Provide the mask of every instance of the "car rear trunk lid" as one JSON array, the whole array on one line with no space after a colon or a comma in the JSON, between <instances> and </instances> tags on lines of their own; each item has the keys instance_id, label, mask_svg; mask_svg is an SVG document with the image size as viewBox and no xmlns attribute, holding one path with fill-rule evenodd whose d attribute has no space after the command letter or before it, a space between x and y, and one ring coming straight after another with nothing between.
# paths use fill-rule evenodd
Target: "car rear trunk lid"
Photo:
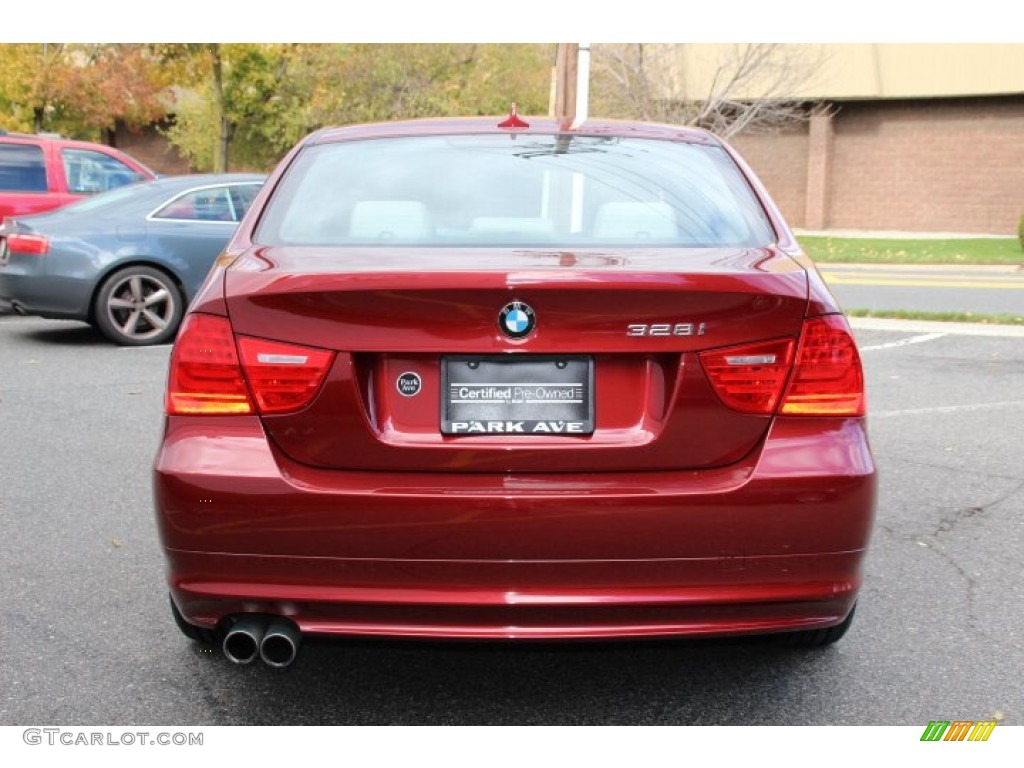
<instances>
[{"instance_id":1,"label":"car rear trunk lid","mask_svg":"<svg viewBox=\"0 0 1024 768\"><path fill-rule=\"evenodd\" d=\"M728 465L749 453L766 433L771 416L738 413L722 404L699 361L700 351L762 340L799 337L807 305L807 278L801 266L772 248L630 249L579 252L500 249L382 248L252 247L251 248L226 271L226 300L235 334L328 349L338 353L319 395L299 412L262 417L271 440L291 459L314 466L344 469L461 472L531 472L696 469ZM443 398L452 397L450 383L475 362L494 372L510 361L540 364L529 376L570 359L592 367L592 424L582 433L560 430L550 411L537 406L536 421L550 423L538 433L507 428L520 419L481 419L485 429L444 435ZM500 312L513 301L528 305L536 325L524 338L514 339L500 326ZM507 422L495 431L488 421Z\"/></svg>"}]
</instances>

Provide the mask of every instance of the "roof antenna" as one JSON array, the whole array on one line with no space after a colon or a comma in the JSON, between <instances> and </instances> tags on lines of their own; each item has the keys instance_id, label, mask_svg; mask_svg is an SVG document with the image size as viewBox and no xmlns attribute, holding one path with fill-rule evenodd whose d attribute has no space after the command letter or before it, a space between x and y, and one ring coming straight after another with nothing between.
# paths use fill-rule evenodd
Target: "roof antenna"
<instances>
[{"instance_id":1,"label":"roof antenna","mask_svg":"<svg viewBox=\"0 0 1024 768\"><path fill-rule=\"evenodd\" d=\"M528 128L530 127L529 123L521 119L518 114L517 104L514 101L511 105L509 116L503 121L499 123L497 127L507 129Z\"/></svg>"}]
</instances>

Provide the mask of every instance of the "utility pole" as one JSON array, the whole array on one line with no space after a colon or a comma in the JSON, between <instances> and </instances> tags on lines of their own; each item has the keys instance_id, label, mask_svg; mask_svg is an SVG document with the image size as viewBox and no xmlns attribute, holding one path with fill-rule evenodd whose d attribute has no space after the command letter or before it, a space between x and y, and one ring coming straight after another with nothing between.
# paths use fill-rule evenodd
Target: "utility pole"
<instances>
[{"instance_id":1,"label":"utility pole","mask_svg":"<svg viewBox=\"0 0 1024 768\"><path fill-rule=\"evenodd\" d=\"M215 173L226 173L228 169L228 159L232 128L225 112L222 54L219 43L213 43L208 45L211 58L213 88L213 103L217 129L213 169Z\"/></svg>"},{"instance_id":2,"label":"utility pole","mask_svg":"<svg viewBox=\"0 0 1024 768\"><path fill-rule=\"evenodd\" d=\"M554 96L552 108L552 115L559 123L567 126L572 123L576 115L576 101L577 67L579 51L579 46L575 43L559 43L557 48L554 78Z\"/></svg>"},{"instance_id":3,"label":"utility pole","mask_svg":"<svg viewBox=\"0 0 1024 768\"><path fill-rule=\"evenodd\" d=\"M590 59L590 44L572 43L560 43L557 48L556 61L553 76L553 86L549 112L562 126L575 127L587 119L588 114Z\"/></svg>"}]
</instances>

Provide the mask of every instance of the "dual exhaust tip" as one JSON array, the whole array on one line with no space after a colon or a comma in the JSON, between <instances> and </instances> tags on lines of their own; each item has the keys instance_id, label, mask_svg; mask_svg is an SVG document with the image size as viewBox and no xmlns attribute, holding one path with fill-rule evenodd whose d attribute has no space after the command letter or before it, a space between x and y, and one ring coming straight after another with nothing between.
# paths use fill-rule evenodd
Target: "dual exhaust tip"
<instances>
[{"instance_id":1,"label":"dual exhaust tip","mask_svg":"<svg viewBox=\"0 0 1024 768\"><path fill-rule=\"evenodd\" d=\"M301 634L297 626L291 621L283 617L269 617L258 614L241 614L235 618L225 635L222 646L225 656L231 661L237 664L248 664L260 657L269 667L284 668L290 666L296 658L301 641Z\"/></svg>"}]
</instances>

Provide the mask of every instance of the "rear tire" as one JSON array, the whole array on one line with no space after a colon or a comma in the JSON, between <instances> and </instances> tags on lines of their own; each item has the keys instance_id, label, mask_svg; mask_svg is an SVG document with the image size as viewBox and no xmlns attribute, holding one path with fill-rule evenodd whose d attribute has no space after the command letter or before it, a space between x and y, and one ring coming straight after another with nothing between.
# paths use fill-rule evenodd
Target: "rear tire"
<instances>
[{"instance_id":1,"label":"rear tire","mask_svg":"<svg viewBox=\"0 0 1024 768\"><path fill-rule=\"evenodd\" d=\"M184 618L181 614L174 601L169 595L172 613L175 623L183 634L188 638L200 644L208 646L215 646L219 644L217 634L215 630L199 627L188 622Z\"/></svg>"},{"instance_id":2,"label":"rear tire","mask_svg":"<svg viewBox=\"0 0 1024 768\"><path fill-rule=\"evenodd\" d=\"M126 346L140 346L162 344L174 339L184 313L184 302L181 292L171 277L160 269L137 265L123 268L110 275L103 283L96 297L93 309L94 322L99 330L115 343Z\"/></svg>"},{"instance_id":3,"label":"rear tire","mask_svg":"<svg viewBox=\"0 0 1024 768\"><path fill-rule=\"evenodd\" d=\"M842 623L837 625L821 629L800 631L787 633L779 636L780 642L789 647L800 648L813 648L822 647L835 643L843 637L851 626L856 608L856 603Z\"/></svg>"}]
</instances>

